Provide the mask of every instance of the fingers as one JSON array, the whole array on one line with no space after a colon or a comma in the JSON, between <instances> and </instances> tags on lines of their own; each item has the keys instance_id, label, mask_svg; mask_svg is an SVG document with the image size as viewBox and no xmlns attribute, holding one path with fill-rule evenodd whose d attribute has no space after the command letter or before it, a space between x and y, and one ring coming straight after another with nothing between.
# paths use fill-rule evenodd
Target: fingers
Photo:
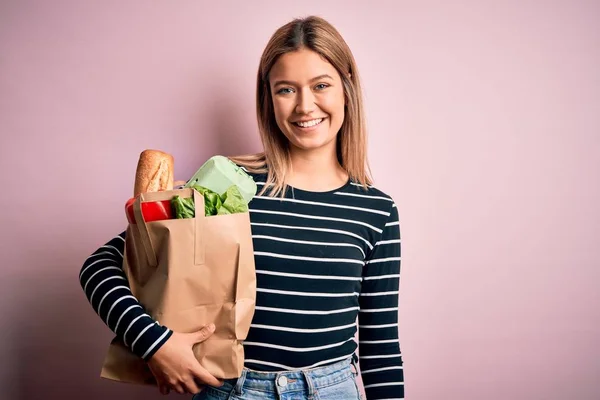
<instances>
[{"instance_id":1,"label":"fingers","mask_svg":"<svg viewBox=\"0 0 600 400\"><path fill-rule=\"evenodd\" d=\"M186 391L183 386L184 385L179 384L175 384L174 386L173 384L173 388L177 393L181 394L185 394L186 392Z\"/></svg>"},{"instance_id":2,"label":"fingers","mask_svg":"<svg viewBox=\"0 0 600 400\"><path fill-rule=\"evenodd\" d=\"M200 381L206 384L211 386L218 387L222 386L224 382L219 380L213 376L205 369L198 363L196 367L192 371L195 377Z\"/></svg>"},{"instance_id":3,"label":"fingers","mask_svg":"<svg viewBox=\"0 0 600 400\"><path fill-rule=\"evenodd\" d=\"M191 394L195 394L201 391L200 387L199 387L193 379L194 378L190 378L183 383L184 387L187 391L187 392Z\"/></svg>"},{"instance_id":4,"label":"fingers","mask_svg":"<svg viewBox=\"0 0 600 400\"><path fill-rule=\"evenodd\" d=\"M205 370L194 356L193 349L195 344L207 340L216 330L216 326L212 323L195 332L187 333L174 333L170 340L171 347L166 348L166 343L160 350L165 349L160 358L157 351L148 364L157 381L160 393L164 395L174 391L181 394L189 393L194 394L201 392L201 386L205 384L218 387L224 384Z\"/></svg>"},{"instance_id":5,"label":"fingers","mask_svg":"<svg viewBox=\"0 0 600 400\"><path fill-rule=\"evenodd\" d=\"M199 384L195 381L194 376L190 375L187 379L177 382L173 382L172 384L160 384L159 387L160 394L167 395L170 393L171 389L175 391L180 394L184 394L187 393L192 394L196 394L200 392L204 389L204 385ZM221 386L222 384L217 385Z\"/></svg>"},{"instance_id":6,"label":"fingers","mask_svg":"<svg viewBox=\"0 0 600 400\"><path fill-rule=\"evenodd\" d=\"M193 344L205 341L209 337L214 333L215 329L215 325L211 323L211 324L207 325L197 332L191 334L191 338L193 342Z\"/></svg>"},{"instance_id":7,"label":"fingers","mask_svg":"<svg viewBox=\"0 0 600 400\"><path fill-rule=\"evenodd\" d=\"M170 388L168 386L164 385L160 385L159 388L160 393L164 395L168 395L170 392Z\"/></svg>"},{"instance_id":8,"label":"fingers","mask_svg":"<svg viewBox=\"0 0 600 400\"><path fill-rule=\"evenodd\" d=\"M168 395L170 392L172 390L180 394L195 394L199 393L203 389L203 385L200 385L195 381L193 373L190 372L186 378L181 378L178 380L174 380L174 379L169 382L163 382L158 384L159 390L162 395Z\"/></svg>"},{"instance_id":9,"label":"fingers","mask_svg":"<svg viewBox=\"0 0 600 400\"><path fill-rule=\"evenodd\" d=\"M157 385L160 393L163 395L168 395L170 392L170 387L168 383L163 379L163 377L162 373L158 373L151 367L150 366L150 370L154 376Z\"/></svg>"}]
</instances>

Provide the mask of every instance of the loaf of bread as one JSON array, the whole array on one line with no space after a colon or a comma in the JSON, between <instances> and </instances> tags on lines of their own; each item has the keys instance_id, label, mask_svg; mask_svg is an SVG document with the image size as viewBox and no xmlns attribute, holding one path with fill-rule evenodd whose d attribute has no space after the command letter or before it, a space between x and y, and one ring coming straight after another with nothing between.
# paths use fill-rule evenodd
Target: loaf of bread
<instances>
[{"instance_id":1,"label":"loaf of bread","mask_svg":"<svg viewBox=\"0 0 600 400\"><path fill-rule=\"evenodd\" d=\"M174 171L174 159L172 155L158 150L146 149L140 155L136 171L134 190L134 197L138 196L140 193L161 191L173 189Z\"/></svg>"}]
</instances>

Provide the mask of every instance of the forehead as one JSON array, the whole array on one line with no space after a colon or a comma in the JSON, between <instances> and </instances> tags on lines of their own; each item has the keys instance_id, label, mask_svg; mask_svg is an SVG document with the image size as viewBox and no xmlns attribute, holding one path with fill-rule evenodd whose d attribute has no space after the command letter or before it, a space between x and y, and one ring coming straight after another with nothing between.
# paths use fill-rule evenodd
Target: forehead
<instances>
[{"instance_id":1,"label":"forehead","mask_svg":"<svg viewBox=\"0 0 600 400\"><path fill-rule=\"evenodd\" d=\"M273 82L280 79L297 81L301 83L306 82L317 76L327 74L331 76L335 79L340 79L337 70L328 61L319 54L309 49L302 49L295 51L281 55L271 69L269 76L269 80Z\"/></svg>"}]
</instances>

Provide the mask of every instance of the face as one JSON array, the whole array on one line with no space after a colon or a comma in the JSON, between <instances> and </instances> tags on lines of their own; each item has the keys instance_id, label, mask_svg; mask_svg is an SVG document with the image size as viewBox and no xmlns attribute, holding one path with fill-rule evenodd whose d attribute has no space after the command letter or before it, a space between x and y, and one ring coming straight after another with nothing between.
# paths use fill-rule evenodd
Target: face
<instances>
[{"instance_id":1,"label":"face","mask_svg":"<svg viewBox=\"0 0 600 400\"><path fill-rule=\"evenodd\" d=\"M272 96L276 122L289 141L293 150L308 151L321 150L325 149L335 156L336 138L344 119L345 98L341 79L336 69L316 52L306 49L296 51L284 54L279 58L270 71L269 80Z\"/></svg>"}]
</instances>

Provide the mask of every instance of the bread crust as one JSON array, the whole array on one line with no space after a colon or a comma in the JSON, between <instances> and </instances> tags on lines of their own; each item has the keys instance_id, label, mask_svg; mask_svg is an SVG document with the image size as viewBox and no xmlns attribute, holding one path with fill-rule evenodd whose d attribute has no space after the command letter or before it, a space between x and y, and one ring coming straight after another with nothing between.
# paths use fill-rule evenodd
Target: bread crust
<instances>
[{"instance_id":1,"label":"bread crust","mask_svg":"<svg viewBox=\"0 0 600 400\"><path fill-rule=\"evenodd\" d=\"M141 152L138 162L136 172L134 188L134 197L139 195L140 193L161 191L162 190L173 190L174 168L174 159L172 155L159 150L148 149Z\"/></svg>"}]
</instances>

